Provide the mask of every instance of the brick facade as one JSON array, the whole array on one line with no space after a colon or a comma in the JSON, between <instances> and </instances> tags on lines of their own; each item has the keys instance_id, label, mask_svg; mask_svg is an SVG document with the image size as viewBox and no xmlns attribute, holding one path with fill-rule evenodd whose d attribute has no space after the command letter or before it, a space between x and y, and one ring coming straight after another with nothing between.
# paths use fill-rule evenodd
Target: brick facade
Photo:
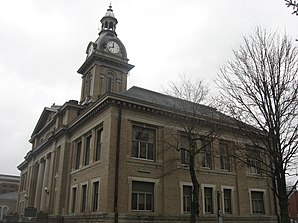
<instances>
[{"instance_id":1,"label":"brick facade","mask_svg":"<svg viewBox=\"0 0 298 223\"><path fill-rule=\"evenodd\" d=\"M181 163L181 152L169 147L173 143L170 136L179 134L183 130L174 120L178 118L182 120L188 115L169 105L165 102L178 99L137 87L126 90L127 72L134 67L128 63L124 46L115 34L114 25L109 29L105 22L117 23L110 8L102 20L103 26L98 39L88 45L88 56L78 72L83 75L81 102L70 101L61 106L54 106L44 109L31 137L32 148L27 154L24 161L18 167L21 171L21 177L25 182L20 192L18 212L22 215L26 207L36 207L39 212L47 213L51 216L64 216L65 222L83 222L87 219L98 222L117 222L188 222L190 214L188 207L189 197L185 192L191 185L188 167ZM220 137L211 142L208 166L202 167L202 153L197 158L197 174L200 185L199 195L200 205L200 218L205 222L215 222L219 206L224 222L276 222L273 200L269 178L260 174L249 173L247 166L240 165L232 155L227 157L229 165L224 167L221 160L220 145L225 144L232 153L236 151L241 140L241 146L247 144L246 140L232 123L223 119L224 115L209 107L199 105L206 113L215 112L218 116L216 121L226 126L221 131ZM202 118L202 128L197 128L203 132L210 129L208 115ZM103 48L109 41L117 44L120 50L114 49L109 53L107 48Z\"/></svg>"}]
</instances>

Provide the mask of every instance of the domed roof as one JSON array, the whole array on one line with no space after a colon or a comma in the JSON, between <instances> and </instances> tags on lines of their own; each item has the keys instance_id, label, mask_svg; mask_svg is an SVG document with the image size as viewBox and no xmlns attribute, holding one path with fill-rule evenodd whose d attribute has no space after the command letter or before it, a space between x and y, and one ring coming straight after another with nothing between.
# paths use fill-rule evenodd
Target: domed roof
<instances>
[{"instance_id":1,"label":"domed roof","mask_svg":"<svg viewBox=\"0 0 298 223\"><path fill-rule=\"evenodd\" d=\"M127 55L126 50L124 45L114 32L105 31L101 31L99 35L99 36L95 42L97 47L96 48L101 51L105 51L108 52L107 49L107 43L111 41L115 42L119 45L120 49L119 53L115 54L115 56L119 56L125 58L127 58Z\"/></svg>"}]
</instances>

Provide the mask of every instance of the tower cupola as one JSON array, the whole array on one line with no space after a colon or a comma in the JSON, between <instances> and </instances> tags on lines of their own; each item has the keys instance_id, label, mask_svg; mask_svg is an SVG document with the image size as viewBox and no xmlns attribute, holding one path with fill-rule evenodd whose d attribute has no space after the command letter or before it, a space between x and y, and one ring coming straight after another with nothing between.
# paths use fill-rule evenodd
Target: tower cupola
<instances>
[{"instance_id":1,"label":"tower cupola","mask_svg":"<svg viewBox=\"0 0 298 223\"><path fill-rule=\"evenodd\" d=\"M104 17L100 20L102 24L101 29L101 31L108 30L115 32L116 26L116 25L118 22L114 15L111 4L109 7L109 8L106 13Z\"/></svg>"}]
</instances>

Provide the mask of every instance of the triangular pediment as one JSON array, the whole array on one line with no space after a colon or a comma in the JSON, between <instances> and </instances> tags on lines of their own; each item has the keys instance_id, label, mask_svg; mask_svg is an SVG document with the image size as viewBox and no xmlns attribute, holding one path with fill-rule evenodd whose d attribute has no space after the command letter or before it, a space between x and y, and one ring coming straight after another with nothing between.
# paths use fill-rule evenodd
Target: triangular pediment
<instances>
[{"instance_id":1,"label":"triangular pediment","mask_svg":"<svg viewBox=\"0 0 298 223\"><path fill-rule=\"evenodd\" d=\"M58 106L54 105L50 107L52 108L46 107L44 108L36 125L32 134L33 137L36 134L48 124L52 119L54 115L58 113L58 109L62 106Z\"/></svg>"}]
</instances>

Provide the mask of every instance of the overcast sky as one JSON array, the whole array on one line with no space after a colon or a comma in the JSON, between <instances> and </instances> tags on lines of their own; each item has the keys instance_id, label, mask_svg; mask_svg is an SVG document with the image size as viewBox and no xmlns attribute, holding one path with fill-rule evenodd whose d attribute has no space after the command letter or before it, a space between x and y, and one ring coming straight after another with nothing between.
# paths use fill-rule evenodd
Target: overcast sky
<instances>
[{"instance_id":1,"label":"overcast sky","mask_svg":"<svg viewBox=\"0 0 298 223\"><path fill-rule=\"evenodd\" d=\"M54 103L60 105L71 99L79 100L81 87L81 78L77 71L86 58L85 50L89 42L96 40L101 20L111 2L107 0L0 0L0 95L1 105L0 128L0 174L20 174L16 166L23 161L24 157L31 147L28 141L33 130L44 107L49 107ZM291 14L292 10L286 7L283 0L151 0L113 0L112 4L115 16L118 20L116 32L126 48L130 61L135 67L130 73L128 80L128 87L137 86L160 92L171 81L178 80L181 74L204 78L212 86L220 65L232 57L231 51L239 46L242 36L250 34L254 26L262 26L282 33L287 32L292 38L298 38L298 17Z\"/></svg>"}]
</instances>

